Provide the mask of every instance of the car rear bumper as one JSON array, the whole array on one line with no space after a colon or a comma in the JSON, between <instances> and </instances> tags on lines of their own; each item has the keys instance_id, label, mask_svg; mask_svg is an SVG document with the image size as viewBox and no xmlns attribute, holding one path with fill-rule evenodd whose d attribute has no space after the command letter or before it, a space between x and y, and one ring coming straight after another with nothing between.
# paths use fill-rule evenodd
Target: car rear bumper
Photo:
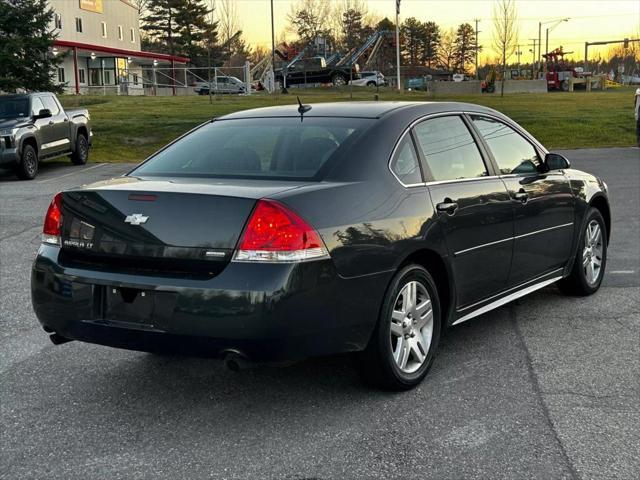
<instances>
[{"instance_id":1,"label":"car rear bumper","mask_svg":"<svg viewBox=\"0 0 640 480\"><path fill-rule=\"evenodd\" d=\"M222 356L227 350L236 350L255 361L281 361L344 352L362 350L366 345L377 320L380 306L390 273L348 279L340 278L330 260L293 264L267 264L231 263L217 276L203 280L117 273L65 267L58 262L60 248L42 245L32 268L32 302L38 319L45 329L67 338L116 347L145 351L168 350L200 355ZM130 305L118 305L126 310L116 310L109 300L124 295L122 291L138 293ZM148 298L153 298L154 307L149 311ZM147 297L141 300L141 293L146 291Z\"/></svg>"}]
</instances>

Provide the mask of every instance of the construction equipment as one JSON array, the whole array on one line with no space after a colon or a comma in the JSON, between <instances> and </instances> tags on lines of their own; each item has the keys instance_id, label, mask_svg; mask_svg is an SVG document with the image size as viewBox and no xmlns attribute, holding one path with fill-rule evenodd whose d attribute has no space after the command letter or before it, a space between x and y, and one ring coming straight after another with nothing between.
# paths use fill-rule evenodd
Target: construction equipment
<instances>
[{"instance_id":1,"label":"construction equipment","mask_svg":"<svg viewBox=\"0 0 640 480\"><path fill-rule=\"evenodd\" d=\"M564 52L562 46L552 51L542 55L545 59L547 63L547 74L546 72L547 87L548 91L555 90L569 91L570 85L570 78L578 77L579 73L573 68L567 65L564 61L564 55L570 54L574 52Z\"/></svg>"}]
</instances>

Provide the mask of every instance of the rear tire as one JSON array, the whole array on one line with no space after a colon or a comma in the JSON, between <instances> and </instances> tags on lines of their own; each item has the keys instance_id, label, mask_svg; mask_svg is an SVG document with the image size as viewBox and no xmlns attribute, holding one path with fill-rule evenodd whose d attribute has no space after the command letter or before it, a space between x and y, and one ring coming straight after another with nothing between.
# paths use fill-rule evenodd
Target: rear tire
<instances>
[{"instance_id":1,"label":"rear tire","mask_svg":"<svg viewBox=\"0 0 640 480\"><path fill-rule=\"evenodd\" d=\"M16 174L19 179L26 180L31 180L36 177L38 170L38 155L34 147L27 143L23 148L20 162L16 169Z\"/></svg>"},{"instance_id":2,"label":"rear tire","mask_svg":"<svg viewBox=\"0 0 640 480\"><path fill-rule=\"evenodd\" d=\"M376 85L376 83L372 81L368 81L370 82L367 82L366 86L369 87L375 87Z\"/></svg>"},{"instance_id":3,"label":"rear tire","mask_svg":"<svg viewBox=\"0 0 640 480\"><path fill-rule=\"evenodd\" d=\"M580 235L576 256L570 275L557 284L563 293L576 296L586 296L594 294L600 287L605 272L607 256L607 236L606 225L600 211L593 207L588 210L585 225Z\"/></svg>"},{"instance_id":4,"label":"rear tire","mask_svg":"<svg viewBox=\"0 0 640 480\"><path fill-rule=\"evenodd\" d=\"M87 163L89 155L89 148L88 141L85 135L80 132L77 136L75 150L71 156L71 160L74 165L83 165Z\"/></svg>"},{"instance_id":5,"label":"rear tire","mask_svg":"<svg viewBox=\"0 0 640 480\"><path fill-rule=\"evenodd\" d=\"M427 270L416 264L410 264L395 275L385 296L379 319L368 346L358 357L358 367L366 381L380 388L391 390L408 390L418 385L427 374L432 365L439 342L441 326L441 314L436 285Z\"/></svg>"}]
</instances>

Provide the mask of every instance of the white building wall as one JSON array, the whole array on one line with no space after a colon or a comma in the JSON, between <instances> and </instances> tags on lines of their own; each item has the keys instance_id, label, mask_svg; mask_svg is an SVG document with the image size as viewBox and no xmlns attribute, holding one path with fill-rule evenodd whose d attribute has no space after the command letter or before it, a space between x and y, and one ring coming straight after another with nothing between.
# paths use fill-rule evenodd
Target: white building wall
<instances>
[{"instance_id":1,"label":"white building wall","mask_svg":"<svg viewBox=\"0 0 640 480\"><path fill-rule=\"evenodd\" d=\"M63 40L129 50L140 51L139 21L137 8L125 0L49 0L49 4L60 17L62 22L62 28L58 30L58 40ZM78 32L76 26L76 19L81 19L82 25L82 32ZM119 27L122 27L122 39L119 38ZM86 9L92 7L103 12ZM52 28L56 28L55 19ZM81 8L82 4L87 8Z\"/></svg>"}]
</instances>

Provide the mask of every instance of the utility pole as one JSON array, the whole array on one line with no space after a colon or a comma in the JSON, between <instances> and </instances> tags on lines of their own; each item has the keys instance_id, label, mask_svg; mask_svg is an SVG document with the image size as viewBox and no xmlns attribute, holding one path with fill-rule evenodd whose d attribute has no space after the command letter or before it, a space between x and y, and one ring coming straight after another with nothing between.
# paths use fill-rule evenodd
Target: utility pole
<instances>
[{"instance_id":1,"label":"utility pole","mask_svg":"<svg viewBox=\"0 0 640 480\"><path fill-rule=\"evenodd\" d=\"M478 66L478 52L479 48L478 43L478 35L480 32L478 29L478 25L480 21L480 19L476 18L475 20L474 18L475 24L475 77L477 81L479 79Z\"/></svg>"},{"instance_id":2,"label":"utility pole","mask_svg":"<svg viewBox=\"0 0 640 480\"><path fill-rule=\"evenodd\" d=\"M271 54L272 60L272 81L271 83L272 91L271 93L276 91L275 84L275 44L274 16L273 0L270 1L271 15L271 30L272 50Z\"/></svg>"},{"instance_id":3,"label":"utility pole","mask_svg":"<svg viewBox=\"0 0 640 480\"><path fill-rule=\"evenodd\" d=\"M536 73L539 73L541 65L541 32L542 22L539 22L539 26L538 39L537 43L538 45L538 58L537 56L538 69Z\"/></svg>"},{"instance_id":4,"label":"utility pole","mask_svg":"<svg viewBox=\"0 0 640 480\"><path fill-rule=\"evenodd\" d=\"M397 74L397 88L399 92L402 90L401 85L400 62L400 28L399 24L400 6L401 0L396 0L396 52Z\"/></svg>"},{"instance_id":5,"label":"utility pole","mask_svg":"<svg viewBox=\"0 0 640 480\"><path fill-rule=\"evenodd\" d=\"M536 75L535 73L536 71L536 59L537 61L536 52L536 43L537 39L535 38L531 38L533 39L528 39L533 42L533 48L532 52L533 52L532 58L533 56L532 63L532 79L535 79Z\"/></svg>"}]
</instances>

